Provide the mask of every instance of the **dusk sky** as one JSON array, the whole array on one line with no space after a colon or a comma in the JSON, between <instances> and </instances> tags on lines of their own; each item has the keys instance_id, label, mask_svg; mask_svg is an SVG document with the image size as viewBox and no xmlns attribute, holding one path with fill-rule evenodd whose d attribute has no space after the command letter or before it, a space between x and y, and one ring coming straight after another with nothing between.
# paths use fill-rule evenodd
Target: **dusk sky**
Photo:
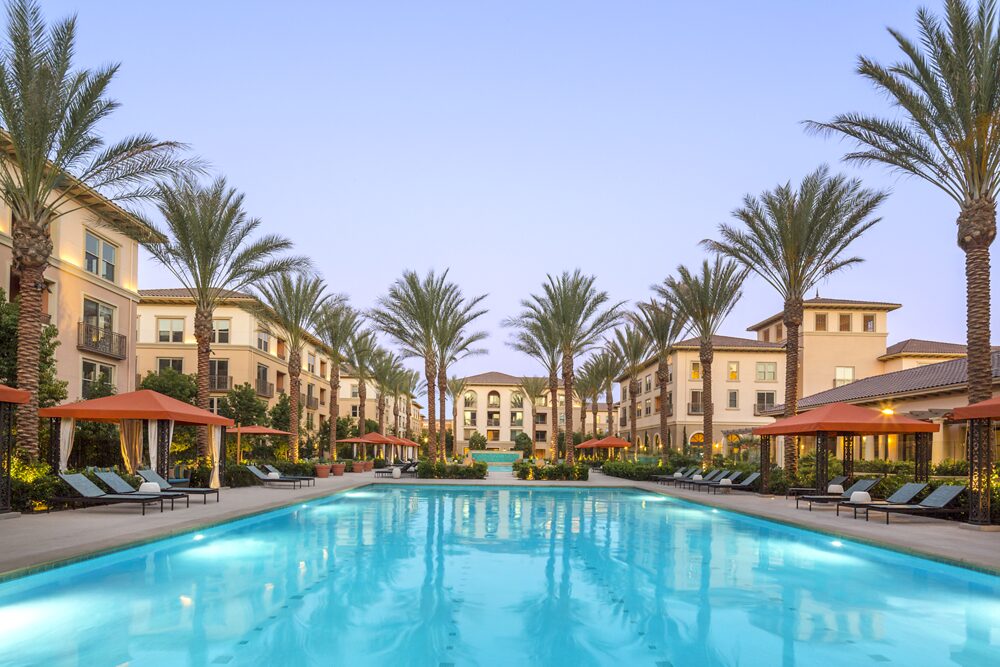
<instances>
[{"instance_id":1,"label":"dusk sky","mask_svg":"<svg viewBox=\"0 0 1000 667\"><path fill-rule=\"evenodd\" d=\"M822 163L861 177L869 187L892 188L880 222L853 249L867 261L820 286L822 296L896 301L905 307L891 314L889 343L908 337L965 342L963 256L955 242L957 206L929 184L870 167L859 169L839 161L850 144L805 133L800 122L854 110L892 112L854 69L861 52L887 64L898 57L886 25L915 36L915 2L777 2L378 2L55 2L44 3L48 20L79 12L79 66L122 62L112 91L123 106L103 128L109 140L140 131L186 142L247 195L247 207L268 229L288 235L314 262L333 290L349 294L356 307L367 308L404 269L446 269L468 294L488 293L489 355L465 360L455 369L460 375L496 369L516 374L538 373L538 366L508 348L500 322L551 273L581 267L617 300L641 300L680 263L700 263L705 254L698 244L726 221L743 196L801 177ZM753 276L721 333L744 336L746 326L780 310L780 299ZM147 256L140 268L141 288L173 286L175 281Z\"/></svg>"}]
</instances>

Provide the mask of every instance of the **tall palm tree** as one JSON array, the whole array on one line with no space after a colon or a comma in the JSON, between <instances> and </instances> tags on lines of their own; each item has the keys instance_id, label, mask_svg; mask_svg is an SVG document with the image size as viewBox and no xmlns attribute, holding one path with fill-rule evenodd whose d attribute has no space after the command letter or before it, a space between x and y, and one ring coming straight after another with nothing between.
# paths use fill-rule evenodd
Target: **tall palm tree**
<instances>
[{"instance_id":1,"label":"tall palm tree","mask_svg":"<svg viewBox=\"0 0 1000 667\"><path fill-rule=\"evenodd\" d=\"M890 33L904 55L900 62L886 68L868 57L860 57L857 71L892 101L903 117L899 120L858 113L840 114L828 123L809 122L807 126L816 131L850 137L860 146L845 159L861 164L878 163L904 174L916 176L939 188L958 205L957 243L966 255L967 349L969 402L979 402L992 397L992 361L990 331L990 248L996 236L996 201L1000 184L1000 40L995 0L979 0L974 10L963 0L945 0L945 18L943 22L926 9L918 10L919 43L890 28ZM970 523L989 523L993 452L988 421L972 421L969 429L970 485Z\"/></svg>"},{"instance_id":2,"label":"tall palm tree","mask_svg":"<svg viewBox=\"0 0 1000 667\"><path fill-rule=\"evenodd\" d=\"M536 412L536 407L539 403L538 399L543 397L548 387L549 380L545 377L531 376L522 376L519 381L518 390L531 407L532 418L529 422L529 436L534 444L534 416Z\"/></svg>"},{"instance_id":3,"label":"tall palm tree","mask_svg":"<svg viewBox=\"0 0 1000 667\"><path fill-rule=\"evenodd\" d=\"M614 435L614 409L613 390L615 382L624 369L621 359L616 353L612 345L606 343L601 351L591 360L600 379L601 388L605 393L607 416L607 427L606 436Z\"/></svg>"},{"instance_id":4,"label":"tall palm tree","mask_svg":"<svg viewBox=\"0 0 1000 667\"><path fill-rule=\"evenodd\" d=\"M593 416L592 427L592 435L596 438L598 403L599 394L602 388L601 379L598 374L598 370L594 363L596 355L583 363L576 378L576 392L581 401L581 432L586 440L586 431L585 426L588 401Z\"/></svg>"},{"instance_id":5,"label":"tall palm tree","mask_svg":"<svg viewBox=\"0 0 1000 667\"><path fill-rule=\"evenodd\" d=\"M458 440L459 426L458 422L459 408L459 403L463 398L468 385L465 378L453 376L447 381L447 393L451 398L453 405L452 412L453 434L453 446L452 455L458 457Z\"/></svg>"},{"instance_id":6,"label":"tall palm tree","mask_svg":"<svg viewBox=\"0 0 1000 667\"><path fill-rule=\"evenodd\" d=\"M406 394L409 378L411 371L405 368L401 363L397 363L391 380L390 391L392 397L393 411L393 424L392 435L402 437L402 429L400 417L400 412L402 404L402 399Z\"/></svg>"},{"instance_id":7,"label":"tall palm tree","mask_svg":"<svg viewBox=\"0 0 1000 667\"><path fill-rule=\"evenodd\" d=\"M325 308L318 324L316 332L322 342L331 361L330 390L330 418L331 426L328 447L329 445L331 459L336 459L336 425L339 418L339 399L341 372L342 366L347 362L349 343L361 326L362 318L359 312L344 301L339 299Z\"/></svg>"},{"instance_id":8,"label":"tall palm tree","mask_svg":"<svg viewBox=\"0 0 1000 667\"><path fill-rule=\"evenodd\" d=\"M702 397L704 448L703 457L706 462L711 461L714 438L713 430L714 404L712 393L712 363L714 359L713 338L721 325L741 296L741 286L748 272L734 261L716 257L714 262L704 261L700 273L693 273L683 266L678 267L678 278L668 277L662 286L654 286L654 290L679 313L690 322L690 326L699 338L699 355L702 371Z\"/></svg>"},{"instance_id":9,"label":"tall palm tree","mask_svg":"<svg viewBox=\"0 0 1000 667\"><path fill-rule=\"evenodd\" d=\"M291 431L289 442L292 461L298 461L300 417L300 378L302 367L302 352L306 342L321 322L325 306L331 298L325 291L326 287L320 278L308 275L283 273L269 278L257 284L261 303L250 308L267 327L274 330L285 339L288 349L289 396Z\"/></svg>"},{"instance_id":10,"label":"tall palm tree","mask_svg":"<svg viewBox=\"0 0 1000 667\"><path fill-rule=\"evenodd\" d=\"M8 4L6 38L0 50L0 196L11 210L12 270L20 278L16 376L18 387L31 393L29 402L17 408L17 445L33 458L38 456L38 396L43 294L47 290L44 274L53 251L52 228L60 217L88 206L77 196L94 191L125 207L153 199L157 193L152 181L201 168L198 162L179 159L183 144L158 140L147 134L134 136L106 145L97 128L120 104L106 95L119 65L105 65L95 70L73 69L76 46L76 21L75 16L46 26L38 3L33 0L14 0ZM131 216L123 214L120 225L148 234Z\"/></svg>"},{"instance_id":11,"label":"tall palm tree","mask_svg":"<svg viewBox=\"0 0 1000 667\"><path fill-rule=\"evenodd\" d=\"M622 360L623 370L629 379L628 387L630 404L629 408L630 440L633 446L633 455L637 460L639 453L639 446L637 430L638 405L637 396L639 389L639 375L650 353L650 341L641 329L633 324L628 324L615 331L615 336L612 343L616 355Z\"/></svg>"},{"instance_id":12,"label":"tall palm tree","mask_svg":"<svg viewBox=\"0 0 1000 667\"><path fill-rule=\"evenodd\" d=\"M558 423L557 416L560 358L559 344L550 320L509 318L503 321L504 326L517 328L513 337L508 343L512 348L529 356L541 363L545 370L549 392L549 407L548 414L551 424L549 428L550 453L553 460L558 459ZM537 406L533 403L533 414Z\"/></svg>"},{"instance_id":13,"label":"tall palm tree","mask_svg":"<svg viewBox=\"0 0 1000 667\"><path fill-rule=\"evenodd\" d=\"M466 329L478 318L485 314L486 310L478 307L487 295L466 299L457 285L448 282L445 289L445 297L442 299L436 336L436 343L438 351L437 374L440 422L442 426L439 438L439 451L442 461L446 458L445 422L446 418L446 402L448 391L447 367L459 360L472 355L485 354L486 350L474 346L486 338L488 334L484 331L470 332ZM453 447L457 447L457 431L453 438Z\"/></svg>"},{"instance_id":14,"label":"tall palm tree","mask_svg":"<svg viewBox=\"0 0 1000 667\"><path fill-rule=\"evenodd\" d=\"M401 377L401 389L403 394L407 399L407 404L405 434L407 438L415 439L419 435L412 432L412 403L423 389L424 380L420 376L419 371L411 370L407 370L405 374Z\"/></svg>"},{"instance_id":15,"label":"tall palm tree","mask_svg":"<svg viewBox=\"0 0 1000 667\"><path fill-rule=\"evenodd\" d=\"M438 350L437 342L438 324L442 305L448 294L447 270L440 275L431 270L422 280L415 271L408 270L390 286L386 295L379 297L377 304L370 314L377 327L396 341L403 356L419 358L424 361L424 379L427 387L429 454L431 459L437 459L437 427L435 415Z\"/></svg>"},{"instance_id":16,"label":"tall palm tree","mask_svg":"<svg viewBox=\"0 0 1000 667\"><path fill-rule=\"evenodd\" d=\"M211 342L215 307L233 291L240 291L272 275L298 271L309 267L310 261L304 257L277 256L292 247L291 241L279 235L267 235L253 238L262 221L249 217L243 207L244 195L229 186L223 176L204 187L194 177L186 176L158 185L158 208L164 220L163 227L154 227L155 235L141 240L142 245L188 290L195 303L194 329L197 351L197 405L205 410L209 408ZM207 428L199 428L198 445L200 455L208 456Z\"/></svg>"},{"instance_id":17,"label":"tall palm tree","mask_svg":"<svg viewBox=\"0 0 1000 667\"><path fill-rule=\"evenodd\" d=\"M859 180L831 174L825 165L803 178L797 190L789 182L757 197L746 195L742 207L732 213L741 225L719 225L721 240L706 240L702 243L715 253L735 260L748 270L758 275L776 290L783 300L783 321L786 338L786 363L784 416L796 415L799 390L800 329L803 319L803 302L806 294L821 281L837 271L863 261L859 256L845 257L848 246L881 219L872 215L888 194L863 188ZM797 449L794 438L785 438L785 470L797 471Z\"/></svg>"},{"instance_id":18,"label":"tall palm tree","mask_svg":"<svg viewBox=\"0 0 1000 667\"><path fill-rule=\"evenodd\" d=\"M402 367L399 358L394 354L378 346L371 360L371 376L376 388L377 419L379 426L379 433L385 434L386 402L387 397L392 394L392 388Z\"/></svg>"},{"instance_id":19,"label":"tall palm tree","mask_svg":"<svg viewBox=\"0 0 1000 667\"><path fill-rule=\"evenodd\" d=\"M621 315L622 301L608 306L609 298L608 293L595 288L595 276L586 276L578 269L573 272L564 272L558 277L548 276L541 295L534 295L521 302L522 312L517 319L524 322L544 322L551 327L559 346L565 403L566 459L572 465L575 449L572 439L573 429L573 385L574 359L584 354L599 344L604 333L614 327Z\"/></svg>"},{"instance_id":20,"label":"tall palm tree","mask_svg":"<svg viewBox=\"0 0 1000 667\"><path fill-rule=\"evenodd\" d=\"M656 374L659 391L660 404L659 415L659 434L661 449L661 458L665 461L668 453L668 392L670 356L677 341L687 331L688 323L685 317L665 302L652 300L638 304L638 311L631 314L630 319L650 343L650 349L657 359L657 369Z\"/></svg>"},{"instance_id":21,"label":"tall palm tree","mask_svg":"<svg viewBox=\"0 0 1000 667\"><path fill-rule=\"evenodd\" d=\"M359 402L358 415L358 426L359 436L366 435L366 418L367 386L374 376L374 367L379 350L378 342L375 332L370 330L358 330L349 341L347 349L347 363L352 367L354 374L358 380L358 398Z\"/></svg>"}]
</instances>

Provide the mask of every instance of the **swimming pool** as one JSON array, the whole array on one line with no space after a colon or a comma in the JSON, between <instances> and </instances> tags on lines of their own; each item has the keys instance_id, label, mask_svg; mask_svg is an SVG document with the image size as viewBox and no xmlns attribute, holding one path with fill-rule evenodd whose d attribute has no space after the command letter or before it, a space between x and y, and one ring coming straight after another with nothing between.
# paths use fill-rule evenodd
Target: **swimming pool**
<instances>
[{"instance_id":1,"label":"swimming pool","mask_svg":"<svg viewBox=\"0 0 1000 667\"><path fill-rule=\"evenodd\" d=\"M404 665L647 665L651 667L698 665L988 665L1000 654L1000 578L711 509L632 490L393 485L369 487L0 584L0 665Z\"/></svg>"}]
</instances>

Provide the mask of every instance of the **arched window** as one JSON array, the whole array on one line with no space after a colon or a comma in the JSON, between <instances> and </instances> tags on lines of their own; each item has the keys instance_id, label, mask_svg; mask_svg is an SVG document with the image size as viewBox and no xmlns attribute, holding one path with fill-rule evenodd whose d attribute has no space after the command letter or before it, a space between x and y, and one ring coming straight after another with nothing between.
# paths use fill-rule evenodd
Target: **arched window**
<instances>
[{"instance_id":1,"label":"arched window","mask_svg":"<svg viewBox=\"0 0 1000 667\"><path fill-rule=\"evenodd\" d=\"M689 454L696 456L702 456L705 444L704 433L699 431L691 435L689 439Z\"/></svg>"},{"instance_id":2,"label":"arched window","mask_svg":"<svg viewBox=\"0 0 1000 667\"><path fill-rule=\"evenodd\" d=\"M490 391L488 395L488 408L500 408L500 396L499 392L495 391Z\"/></svg>"},{"instance_id":3,"label":"arched window","mask_svg":"<svg viewBox=\"0 0 1000 667\"><path fill-rule=\"evenodd\" d=\"M464 398L464 407L473 409L476 408L477 398L477 394L473 391L470 390L465 393Z\"/></svg>"}]
</instances>

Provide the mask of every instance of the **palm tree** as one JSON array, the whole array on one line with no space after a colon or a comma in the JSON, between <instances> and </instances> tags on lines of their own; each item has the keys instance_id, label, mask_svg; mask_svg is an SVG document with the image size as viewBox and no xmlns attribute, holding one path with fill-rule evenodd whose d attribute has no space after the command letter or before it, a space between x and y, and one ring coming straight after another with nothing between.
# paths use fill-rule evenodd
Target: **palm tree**
<instances>
[{"instance_id":1,"label":"palm tree","mask_svg":"<svg viewBox=\"0 0 1000 667\"><path fill-rule=\"evenodd\" d=\"M684 266L677 267L679 278L668 277L662 286L654 286L655 291L680 314L689 321L692 329L699 338L699 356L702 372L702 397L704 448L703 457L707 463L711 459L714 436L713 431L714 403L712 396L712 364L714 357L713 338L721 325L741 296L741 286L746 275L746 269L741 268L736 262L717 257L714 262L704 261L700 274L692 273Z\"/></svg>"},{"instance_id":2,"label":"palm tree","mask_svg":"<svg viewBox=\"0 0 1000 667\"><path fill-rule=\"evenodd\" d=\"M459 427L458 423L459 407L459 401L463 399L468 384L465 378L454 376L447 381L447 393L451 398L453 405L452 413L453 423L453 448L452 455L458 457L458 437Z\"/></svg>"},{"instance_id":3,"label":"palm tree","mask_svg":"<svg viewBox=\"0 0 1000 667\"><path fill-rule=\"evenodd\" d=\"M622 360L623 370L630 380L628 385L630 406L629 408L630 440L633 444L634 458L638 459L639 447L637 428L638 407L637 396L639 389L639 381L638 377L650 353L650 342L642 330L633 324L629 324L616 330L614 339L612 343L616 356Z\"/></svg>"},{"instance_id":4,"label":"palm tree","mask_svg":"<svg viewBox=\"0 0 1000 667\"><path fill-rule=\"evenodd\" d=\"M354 374L358 380L358 398L359 402L358 415L358 428L359 436L366 435L366 418L367 386L374 376L374 367L379 350L377 339L375 332L368 330L359 330L350 338L347 349L347 362L353 369Z\"/></svg>"},{"instance_id":5,"label":"palm tree","mask_svg":"<svg viewBox=\"0 0 1000 667\"><path fill-rule=\"evenodd\" d=\"M298 461L300 416L300 378L302 367L302 351L313 330L318 329L326 306L331 297L325 292L326 286L320 278L301 274L292 275L285 273L270 277L257 285L260 296L260 305L249 307L267 327L276 330L286 341L288 348L290 424L291 435L289 440L292 462Z\"/></svg>"},{"instance_id":6,"label":"palm tree","mask_svg":"<svg viewBox=\"0 0 1000 667\"><path fill-rule=\"evenodd\" d=\"M407 399L406 425L405 428L407 438L415 439L418 434L414 434L412 430L412 411L411 404L422 391L424 382L418 371L408 370L401 377L401 389L403 394Z\"/></svg>"},{"instance_id":7,"label":"palm tree","mask_svg":"<svg viewBox=\"0 0 1000 667\"><path fill-rule=\"evenodd\" d=\"M459 287L451 282L445 286L445 296L441 302L438 326L435 337L438 350L437 373L440 424L439 449L440 457L444 460L446 456L445 422L446 418L446 402L448 390L447 370L450 365L470 355L485 354L486 350L474 346L487 337L487 333L482 331L469 333L466 329L472 322L486 313L486 309L479 309L479 304L485 299L486 295L465 299ZM453 438L453 447L457 446L457 431Z\"/></svg>"},{"instance_id":8,"label":"palm tree","mask_svg":"<svg viewBox=\"0 0 1000 667\"><path fill-rule=\"evenodd\" d=\"M442 304L448 293L447 271L439 275L431 270L423 280L416 272L408 270L390 286L388 293L377 300L377 306L369 313L377 327L396 341L403 356L423 359L428 408L429 455L431 459L437 459L437 426L435 418L435 407L438 352L437 337Z\"/></svg>"},{"instance_id":9,"label":"palm tree","mask_svg":"<svg viewBox=\"0 0 1000 667\"><path fill-rule=\"evenodd\" d=\"M400 362L396 364L389 389L392 396L393 406L393 426L392 435L399 437L402 435L401 431L402 429L400 419L401 400L405 395L407 388L411 371L405 368Z\"/></svg>"},{"instance_id":10,"label":"palm tree","mask_svg":"<svg viewBox=\"0 0 1000 667\"><path fill-rule=\"evenodd\" d=\"M786 335L786 363L784 416L796 415L799 390L799 334L803 319L803 303L806 293L831 274L862 261L860 257L844 257L849 245L880 220L872 215L888 194L863 188L859 180L831 174L825 165L803 178L797 191L788 182L756 197L747 195L742 206L732 214L742 225L720 225L720 241L706 240L702 243L717 254L733 259L762 278L778 292L783 301L783 322ZM785 438L785 469L794 473L797 469L797 450L795 438Z\"/></svg>"},{"instance_id":11,"label":"palm tree","mask_svg":"<svg viewBox=\"0 0 1000 667\"><path fill-rule=\"evenodd\" d=\"M549 429L550 451L553 460L558 459L558 424L557 417L559 374L559 344L550 321L542 320L523 320L519 318L509 318L502 322L504 326L516 328L513 339L507 343L513 348L533 358L545 368L549 392L549 408L548 413L551 424ZM533 414L537 406L533 403Z\"/></svg>"},{"instance_id":12,"label":"palm tree","mask_svg":"<svg viewBox=\"0 0 1000 667\"><path fill-rule=\"evenodd\" d=\"M687 331L688 323L684 317L667 303L651 300L638 304L638 311L630 315L630 319L650 343L651 352L657 357L657 381L659 389L660 406L659 411L659 434L662 460L666 460L668 449L668 411L671 406L668 402L669 363L674 346L679 338Z\"/></svg>"},{"instance_id":13,"label":"palm tree","mask_svg":"<svg viewBox=\"0 0 1000 667\"><path fill-rule=\"evenodd\" d=\"M582 364L579 373L576 378L576 392L581 400L581 433L586 440L586 432L585 428L587 404L589 400L593 417L592 426L592 434L596 439L597 417L598 409L597 402L602 386L598 371L594 363L596 359L596 355Z\"/></svg>"},{"instance_id":14,"label":"palm tree","mask_svg":"<svg viewBox=\"0 0 1000 667\"><path fill-rule=\"evenodd\" d=\"M607 430L605 435L609 436L614 433L614 412L613 389L615 382L624 369L621 359L616 353L612 345L606 343L599 353L591 360L599 377L601 388L605 392L607 416Z\"/></svg>"},{"instance_id":15,"label":"palm tree","mask_svg":"<svg viewBox=\"0 0 1000 667\"><path fill-rule=\"evenodd\" d=\"M38 398L43 292L47 289L44 274L53 251L52 228L60 217L87 207L80 195L90 199L92 190L125 207L153 199L157 193L151 182L201 168L198 162L178 159L183 144L158 140L144 133L107 146L96 127L120 105L106 95L119 65L105 65L95 70L73 70L73 59L76 49L76 20L74 16L47 27L35 0L14 0L8 4L7 37L0 54L0 196L11 210L12 270L19 278L16 379L18 387L31 393L29 402L17 408L17 445L31 457L38 457ZM148 234L131 214L124 213L116 227L130 227Z\"/></svg>"},{"instance_id":16,"label":"palm tree","mask_svg":"<svg viewBox=\"0 0 1000 667\"><path fill-rule=\"evenodd\" d=\"M197 405L206 410L209 406L211 348L214 311L221 300L272 275L298 271L309 267L309 259L302 257L277 257L292 246L291 241L276 234L252 238L262 221L249 217L243 207L244 195L229 187L224 178L219 177L210 186L202 186L195 178L188 176L158 185L158 208L164 220L164 227L153 227L155 235L140 241L142 245L187 289L195 303L194 331L197 349ZM208 456L207 427L198 429L199 455Z\"/></svg>"},{"instance_id":17,"label":"palm tree","mask_svg":"<svg viewBox=\"0 0 1000 667\"><path fill-rule=\"evenodd\" d=\"M888 68L864 56L859 59L858 72L891 100L904 117L898 120L857 113L840 114L828 123L808 122L810 129L852 138L860 147L845 158L860 164L876 163L929 182L954 200L959 207L957 241L966 256L968 399L973 403L991 398L993 377L990 331L990 247L996 236L996 201L1000 184L1000 43L995 0L979 0L974 11L964 0L946 0L944 23L926 9L917 10L920 40L916 43L895 30L889 30L905 57ZM969 519L971 523L989 523L990 512L992 451L989 421L972 421L968 430L971 497Z\"/></svg>"},{"instance_id":18,"label":"palm tree","mask_svg":"<svg viewBox=\"0 0 1000 667\"><path fill-rule=\"evenodd\" d=\"M548 379L544 377L530 376L522 376L519 383L518 389L521 394L529 403L531 407L532 418L529 422L529 436L534 444L534 416L539 398L543 397L548 385Z\"/></svg>"},{"instance_id":19,"label":"palm tree","mask_svg":"<svg viewBox=\"0 0 1000 667\"><path fill-rule=\"evenodd\" d=\"M339 399L341 368L347 362L349 343L356 334L361 325L362 319L360 313L344 301L338 300L325 308L320 319L316 332L323 343L331 362L330 388L331 392L330 405L330 420L331 424L329 444L331 459L337 459L336 438L337 440L336 426L339 415Z\"/></svg>"},{"instance_id":20,"label":"palm tree","mask_svg":"<svg viewBox=\"0 0 1000 667\"><path fill-rule=\"evenodd\" d=\"M386 400L387 396L392 394L392 388L402 367L399 358L394 354L378 346L371 360L371 376L376 388L377 412L377 418L379 426L378 433L385 434Z\"/></svg>"},{"instance_id":21,"label":"palm tree","mask_svg":"<svg viewBox=\"0 0 1000 667\"><path fill-rule=\"evenodd\" d=\"M621 315L622 301L605 308L609 300L608 294L595 288L595 276L585 276L578 268L573 273L565 272L558 277L547 276L542 295L533 295L528 299L521 302L522 312L517 319L524 322L542 322L551 327L559 347L565 404L566 459L568 463L573 464L575 446L572 441L573 427L573 384L574 360L599 344L602 335L615 326Z\"/></svg>"}]
</instances>

